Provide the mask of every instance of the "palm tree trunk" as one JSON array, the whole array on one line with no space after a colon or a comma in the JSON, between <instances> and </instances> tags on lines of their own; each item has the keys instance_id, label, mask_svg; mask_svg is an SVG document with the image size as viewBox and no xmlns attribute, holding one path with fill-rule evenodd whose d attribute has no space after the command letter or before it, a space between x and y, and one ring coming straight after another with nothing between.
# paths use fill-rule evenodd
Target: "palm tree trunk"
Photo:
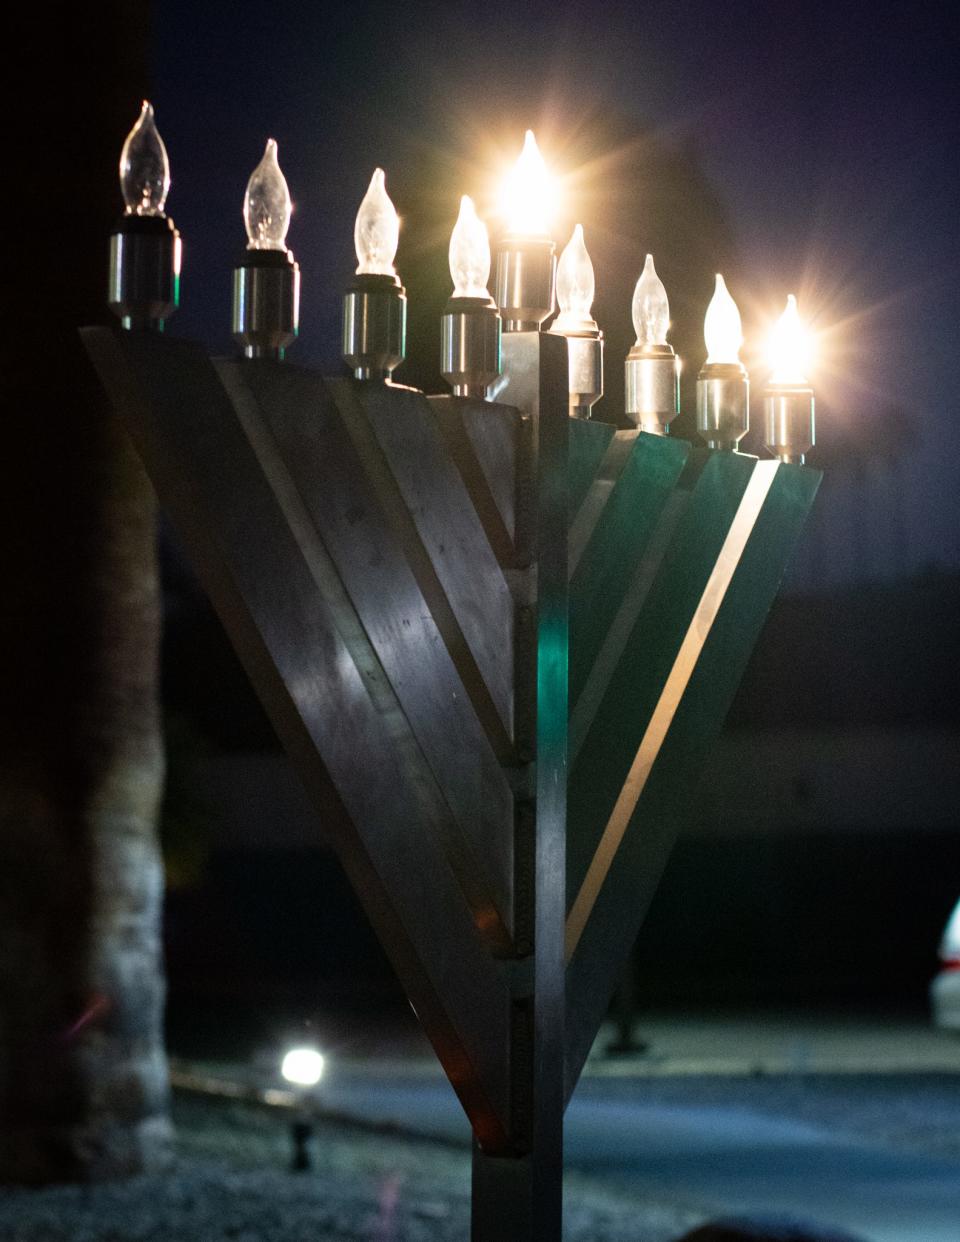
<instances>
[{"instance_id":1,"label":"palm tree trunk","mask_svg":"<svg viewBox=\"0 0 960 1242\"><path fill-rule=\"evenodd\" d=\"M30 481L60 522L46 524L47 548L28 540L20 592L11 592L2 656L15 675L7 678L0 792L0 1180L38 1181L122 1175L162 1161L169 1137L166 1067L162 1043L163 983L159 933L163 878L155 829L163 766L157 692L159 616L153 495L126 436L95 398L60 441L74 449L69 479L53 471L58 495L48 494L42 469ZM17 600L41 606L17 618ZM30 636L18 644L14 629Z\"/></svg>"},{"instance_id":2,"label":"palm tree trunk","mask_svg":"<svg viewBox=\"0 0 960 1242\"><path fill-rule=\"evenodd\" d=\"M0 1181L40 1182L122 1175L162 1163L169 1148L168 1087L162 1036L163 982L160 942L162 875L155 828L163 765L158 703L159 604L153 496L141 466L108 408L78 342L76 325L103 317L106 238L120 202L111 170L144 90L147 6L139 0L113 0L101 7L79 6L41 24L32 13L15 43L25 61L41 65L63 53L43 92L19 102L21 151L11 157L19 204L18 236L8 249L4 296L0 301L0 382L4 395L0 451Z\"/></svg>"}]
</instances>

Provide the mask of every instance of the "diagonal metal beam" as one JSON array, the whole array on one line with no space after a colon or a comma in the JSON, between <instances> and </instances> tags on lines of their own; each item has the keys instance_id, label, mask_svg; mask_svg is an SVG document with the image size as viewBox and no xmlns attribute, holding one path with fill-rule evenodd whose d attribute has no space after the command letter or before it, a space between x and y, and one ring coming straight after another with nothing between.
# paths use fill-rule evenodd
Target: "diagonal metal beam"
<instances>
[{"instance_id":1,"label":"diagonal metal beam","mask_svg":"<svg viewBox=\"0 0 960 1242\"><path fill-rule=\"evenodd\" d=\"M622 764L619 784L598 836L595 824L586 832L582 804L571 814L571 838L578 841L578 865L571 879L567 935L567 1093L572 1091L655 890L710 744L722 723L821 478L815 471L723 453L710 456L617 674L622 694L610 699L595 725L611 741L625 730L634 738L632 759ZM681 640L668 649L668 663L658 656L643 667L643 652L653 652L657 632L672 624ZM587 746L579 763L596 762L597 750ZM680 612L686 612L687 624L675 626ZM691 600L690 578L696 583L697 597ZM713 514L714 534L705 519Z\"/></svg>"},{"instance_id":2,"label":"diagonal metal beam","mask_svg":"<svg viewBox=\"0 0 960 1242\"><path fill-rule=\"evenodd\" d=\"M465 688L489 732L495 751L509 761L513 731L513 601L506 581L461 479L447 452L431 408L421 392L376 384L356 385L343 379L326 382L344 413L345 423L364 459L370 477L403 540L408 559L441 625Z\"/></svg>"},{"instance_id":3,"label":"diagonal metal beam","mask_svg":"<svg viewBox=\"0 0 960 1242\"><path fill-rule=\"evenodd\" d=\"M197 570L309 792L327 807L331 780L344 813L325 826L478 1136L494 1151L508 1144L510 1129L510 998L506 976L479 936L441 843L450 831L441 821L450 814L435 785L412 776L397 745L397 729L403 723L392 693L313 522L288 489L274 490L275 463L265 471L259 455L265 442L250 439L212 365L198 346L154 337L118 337L104 329L88 329L83 337L110 398L128 427L162 499L192 554Z\"/></svg>"},{"instance_id":4,"label":"diagonal metal beam","mask_svg":"<svg viewBox=\"0 0 960 1242\"><path fill-rule=\"evenodd\" d=\"M419 755L405 745L405 764L414 772L425 761L452 815L439 821L452 829L443 845L482 933L501 951L509 950L512 931L513 869L513 802L510 787L467 696L429 606L410 567L402 542L366 479L366 465L344 427L342 415L319 376L293 367L252 367L240 361L220 361L216 367L264 469L270 469L275 492L296 490L299 503L318 532L398 701ZM309 409L309 419L297 414Z\"/></svg>"}]
</instances>

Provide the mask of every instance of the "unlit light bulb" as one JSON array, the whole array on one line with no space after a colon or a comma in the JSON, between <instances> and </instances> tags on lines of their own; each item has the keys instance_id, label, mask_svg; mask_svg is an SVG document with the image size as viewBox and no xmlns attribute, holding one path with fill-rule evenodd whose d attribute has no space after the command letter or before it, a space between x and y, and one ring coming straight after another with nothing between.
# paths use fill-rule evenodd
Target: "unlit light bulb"
<instances>
[{"instance_id":1,"label":"unlit light bulb","mask_svg":"<svg viewBox=\"0 0 960 1242\"><path fill-rule=\"evenodd\" d=\"M516 163L504 182L501 196L502 206L509 234L513 236L545 237L549 235L550 219L555 193L554 183L538 147L532 130L527 130L522 151Z\"/></svg>"},{"instance_id":2,"label":"unlit light bulb","mask_svg":"<svg viewBox=\"0 0 960 1242\"><path fill-rule=\"evenodd\" d=\"M784 311L772 330L768 345L768 352L771 369L770 384L801 387L807 383L806 372L810 362L811 344L809 334L799 315L796 297L790 294Z\"/></svg>"},{"instance_id":3,"label":"unlit light bulb","mask_svg":"<svg viewBox=\"0 0 960 1242\"><path fill-rule=\"evenodd\" d=\"M670 323L669 304L665 287L656 272L652 254L647 254L643 271L635 287L632 303L632 318L638 345L642 347L665 346Z\"/></svg>"},{"instance_id":4,"label":"unlit light bulb","mask_svg":"<svg viewBox=\"0 0 960 1242\"><path fill-rule=\"evenodd\" d=\"M593 265L584 242L582 225L578 223L558 262L556 278L557 300L560 312L554 324L554 330L562 331L566 328L582 327L585 322L592 322L591 310L595 292L595 278Z\"/></svg>"},{"instance_id":5,"label":"unlit light bulb","mask_svg":"<svg viewBox=\"0 0 960 1242\"><path fill-rule=\"evenodd\" d=\"M705 315L704 334L707 351L707 364L739 364L738 354L743 341L740 313L726 286L722 275L717 273L714 293Z\"/></svg>"},{"instance_id":6,"label":"unlit light bulb","mask_svg":"<svg viewBox=\"0 0 960 1242\"><path fill-rule=\"evenodd\" d=\"M454 287L452 297L457 298L477 298L489 301L490 295L487 287L491 264L490 244L486 227L477 215L473 201L469 196L464 195L461 199L459 215L451 235L449 247L449 266Z\"/></svg>"},{"instance_id":7,"label":"unlit light bulb","mask_svg":"<svg viewBox=\"0 0 960 1242\"><path fill-rule=\"evenodd\" d=\"M358 259L357 275L373 274L395 276L394 260L399 241L399 218L395 208L385 189L385 173L378 167L374 172L356 218L354 234L355 246Z\"/></svg>"},{"instance_id":8,"label":"unlit light bulb","mask_svg":"<svg viewBox=\"0 0 960 1242\"><path fill-rule=\"evenodd\" d=\"M244 198L243 214L248 238L248 249L261 250L285 250L292 208L288 186L277 160L277 142L272 138L267 141L264 155L248 181Z\"/></svg>"},{"instance_id":9,"label":"unlit light bulb","mask_svg":"<svg viewBox=\"0 0 960 1242\"><path fill-rule=\"evenodd\" d=\"M162 216L170 185L169 161L164 144L156 128L153 106L145 99L138 119L125 140L121 153L119 168L121 189L128 215Z\"/></svg>"}]
</instances>

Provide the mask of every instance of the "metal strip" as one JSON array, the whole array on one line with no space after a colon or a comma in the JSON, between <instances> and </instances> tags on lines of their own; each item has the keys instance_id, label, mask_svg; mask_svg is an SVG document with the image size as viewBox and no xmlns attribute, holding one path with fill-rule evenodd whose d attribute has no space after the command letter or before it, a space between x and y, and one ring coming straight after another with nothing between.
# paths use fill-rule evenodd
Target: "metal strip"
<instances>
[{"instance_id":1,"label":"metal strip","mask_svg":"<svg viewBox=\"0 0 960 1242\"><path fill-rule=\"evenodd\" d=\"M682 642L630 769L568 917L566 927L566 962L570 962L595 904L719 611L726 593L766 499L779 465L776 460L756 463L721 550Z\"/></svg>"}]
</instances>

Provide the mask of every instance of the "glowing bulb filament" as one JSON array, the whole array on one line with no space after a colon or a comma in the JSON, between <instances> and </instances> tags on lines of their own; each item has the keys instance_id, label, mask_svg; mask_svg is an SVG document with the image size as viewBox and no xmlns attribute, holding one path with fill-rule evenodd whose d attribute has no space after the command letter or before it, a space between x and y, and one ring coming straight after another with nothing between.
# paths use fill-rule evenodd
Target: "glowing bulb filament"
<instances>
[{"instance_id":1,"label":"glowing bulb filament","mask_svg":"<svg viewBox=\"0 0 960 1242\"><path fill-rule=\"evenodd\" d=\"M139 118L126 138L121 152L119 168L121 189L128 215L162 216L170 184L169 162L164 144L156 128L153 106L145 99Z\"/></svg>"},{"instance_id":2,"label":"glowing bulb filament","mask_svg":"<svg viewBox=\"0 0 960 1242\"><path fill-rule=\"evenodd\" d=\"M770 382L775 385L800 386L807 384L805 372L810 363L811 345L809 334L799 315L796 298L793 294L788 295L786 308L772 330L768 344L768 353L771 370Z\"/></svg>"},{"instance_id":3,"label":"glowing bulb filament","mask_svg":"<svg viewBox=\"0 0 960 1242\"><path fill-rule=\"evenodd\" d=\"M553 326L555 331L574 330L593 323L591 311L595 293L595 276L592 262L584 242L582 226L578 223L558 262L556 280L557 299L560 312Z\"/></svg>"},{"instance_id":4,"label":"glowing bulb filament","mask_svg":"<svg viewBox=\"0 0 960 1242\"><path fill-rule=\"evenodd\" d=\"M487 286L491 263L490 246L486 227L477 215L472 199L466 195L461 198L459 215L451 235L449 247L449 266L454 287L452 297L457 298L477 298L489 300L490 296Z\"/></svg>"},{"instance_id":5,"label":"glowing bulb filament","mask_svg":"<svg viewBox=\"0 0 960 1242\"><path fill-rule=\"evenodd\" d=\"M707 351L707 363L735 364L739 362L738 354L743 341L740 313L726 286L722 275L717 274L714 293L705 315L704 334Z\"/></svg>"},{"instance_id":6,"label":"glowing bulb filament","mask_svg":"<svg viewBox=\"0 0 960 1242\"><path fill-rule=\"evenodd\" d=\"M639 346L666 346L670 320L669 305L665 287L656 272L652 255L647 254L643 271L635 287L632 303L632 318Z\"/></svg>"},{"instance_id":7,"label":"glowing bulb filament","mask_svg":"<svg viewBox=\"0 0 960 1242\"><path fill-rule=\"evenodd\" d=\"M288 186L277 160L277 142L269 138L262 159L251 175L245 191L243 213L248 239L248 249L269 250L284 250L292 210Z\"/></svg>"},{"instance_id":8,"label":"glowing bulb filament","mask_svg":"<svg viewBox=\"0 0 960 1242\"><path fill-rule=\"evenodd\" d=\"M522 153L504 183L501 195L501 205L509 233L514 236L545 237L549 235L550 218L555 192L554 182L539 150L533 132L527 129Z\"/></svg>"},{"instance_id":9,"label":"glowing bulb filament","mask_svg":"<svg viewBox=\"0 0 960 1242\"><path fill-rule=\"evenodd\" d=\"M385 175L382 169L376 168L357 214L354 233L355 246L358 259L357 274L375 274L396 276L394 261L399 239L399 219L396 210L385 189Z\"/></svg>"}]
</instances>

